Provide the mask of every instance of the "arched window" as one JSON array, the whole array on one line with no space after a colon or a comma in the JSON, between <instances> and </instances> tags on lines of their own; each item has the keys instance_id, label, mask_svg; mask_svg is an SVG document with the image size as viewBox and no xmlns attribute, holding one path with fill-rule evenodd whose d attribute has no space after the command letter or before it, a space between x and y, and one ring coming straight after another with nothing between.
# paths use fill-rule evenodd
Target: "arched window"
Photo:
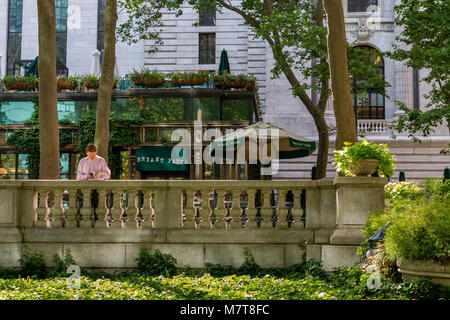
<instances>
[{"instance_id":1,"label":"arched window","mask_svg":"<svg viewBox=\"0 0 450 320\"><path fill-rule=\"evenodd\" d=\"M354 90L352 97L355 114L358 119L385 119L385 96L376 89L374 88L367 88L369 89ZM372 47L365 45L361 45L356 48L363 50L368 56L371 62L373 62L377 67L378 73L384 78L384 61L379 51ZM358 83L364 81L364 79L353 79L355 87L358 87Z\"/></svg>"}]
</instances>

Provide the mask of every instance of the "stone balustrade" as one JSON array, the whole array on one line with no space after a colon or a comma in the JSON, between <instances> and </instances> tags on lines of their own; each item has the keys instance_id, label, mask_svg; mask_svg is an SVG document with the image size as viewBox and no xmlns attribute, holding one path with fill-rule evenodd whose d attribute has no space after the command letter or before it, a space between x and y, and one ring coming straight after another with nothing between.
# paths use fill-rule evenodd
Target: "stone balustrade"
<instances>
[{"instance_id":1,"label":"stone balustrade","mask_svg":"<svg viewBox=\"0 0 450 320\"><path fill-rule=\"evenodd\" d=\"M262 267L285 267L309 258L323 260L325 268L329 270L336 266L351 264L356 260L356 250L362 239L361 230L369 212L384 206L384 189L386 179L337 177L333 180L303 181L135 181L67 181L24 180L0 181L0 252L0 267L18 266L17 261L22 255L24 245L44 251L50 258L55 252L61 256L66 248L70 248L75 259L81 266L89 268L118 269L135 267L139 249L143 247L153 250L157 248L174 255L178 260L178 267L189 265L194 268L203 268L206 262L238 265L243 262L243 248L249 248Z\"/></svg>"},{"instance_id":2,"label":"stone balustrade","mask_svg":"<svg viewBox=\"0 0 450 320\"><path fill-rule=\"evenodd\" d=\"M369 135L390 135L392 134L392 130L390 126L391 126L392 122L391 120L358 120L357 123L357 131Z\"/></svg>"}]
</instances>

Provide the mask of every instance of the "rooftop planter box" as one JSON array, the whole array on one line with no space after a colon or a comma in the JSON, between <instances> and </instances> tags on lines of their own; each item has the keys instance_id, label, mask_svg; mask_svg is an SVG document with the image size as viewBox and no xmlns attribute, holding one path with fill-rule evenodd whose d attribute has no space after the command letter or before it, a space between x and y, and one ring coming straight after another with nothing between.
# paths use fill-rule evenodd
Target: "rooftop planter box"
<instances>
[{"instance_id":1,"label":"rooftop planter box","mask_svg":"<svg viewBox=\"0 0 450 320\"><path fill-rule=\"evenodd\" d=\"M79 85L79 78L77 77L57 76L57 88L58 92L67 91L76 91Z\"/></svg>"},{"instance_id":2,"label":"rooftop planter box","mask_svg":"<svg viewBox=\"0 0 450 320\"><path fill-rule=\"evenodd\" d=\"M146 88L151 87L158 87L164 84L165 80L165 76L164 75L159 73L155 70L153 71L148 70L150 69L143 69L139 72L140 71L135 71L131 74L130 74L129 78L133 83L135 87L142 87Z\"/></svg>"},{"instance_id":3,"label":"rooftop planter box","mask_svg":"<svg viewBox=\"0 0 450 320\"><path fill-rule=\"evenodd\" d=\"M214 83L216 88L221 88L221 89L225 88L246 89L250 91L253 91L255 87L255 78L251 76L247 76L243 74L236 75L226 74L222 75L216 74L214 76Z\"/></svg>"},{"instance_id":4,"label":"rooftop planter box","mask_svg":"<svg viewBox=\"0 0 450 320\"><path fill-rule=\"evenodd\" d=\"M20 76L5 76L2 80L2 82L6 90L9 91L15 90L18 91L36 91L39 82L39 78L32 76L28 76L24 77Z\"/></svg>"},{"instance_id":5,"label":"rooftop planter box","mask_svg":"<svg viewBox=\"0 0 450 320\"><path fill-rule=\"evenodd\" d=\"M100 86L100 78L99 76L91 75L86 75L81 78L81 84L86 90L91 91L91 90L98 91ZM114 84L113 89L117 89L119 81L119 78L115 77L114 78Z\"/></svg>"},{"instance_id":6,"label":"rooftop planter box","mask_svg":"<svg viewBox=\"0 0 450 320\"><path fill-rule=\"evenodd\" d=\"M208 74L209 73L200 71L198 72L172 73L170 76L172 85L175 86L188 86L203 85L208 79Z\"/></svg>"}]
</instances>

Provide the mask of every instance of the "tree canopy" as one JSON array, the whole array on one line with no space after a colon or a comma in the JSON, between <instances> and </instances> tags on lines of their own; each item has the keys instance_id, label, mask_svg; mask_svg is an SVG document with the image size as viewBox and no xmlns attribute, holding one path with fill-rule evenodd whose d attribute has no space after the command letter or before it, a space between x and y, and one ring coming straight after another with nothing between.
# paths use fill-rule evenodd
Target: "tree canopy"
<instances>
[{"instance_id":1,"label":"tree canopy","mask_svg":"<svg viewBox=\"0 0 450 320\"><path fill-rule=\"evenodd\" d=\"M395 22L405 30L396 39L407 46L394 45L394 51L388 55L397 61L404 61L409 67L419 70L425 70L429 73L421 80L431 85L431 91L425 96L428 100L425 110L410 109L400 102L400 109L405 111L394 124L398 132L408 131L411 138L417 140L416 134L427 136L433 132L436 126L441 125L446 121L448 128L450 121L450 2L446 0L404 0L395 8L396 14Z\"/></svg>"}]
</instances>

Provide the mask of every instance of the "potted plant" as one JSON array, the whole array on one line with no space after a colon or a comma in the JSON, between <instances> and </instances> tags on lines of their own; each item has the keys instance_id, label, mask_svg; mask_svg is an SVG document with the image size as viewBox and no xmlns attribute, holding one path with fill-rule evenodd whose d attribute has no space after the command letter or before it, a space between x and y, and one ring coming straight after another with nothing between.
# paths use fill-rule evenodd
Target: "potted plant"
<instances>
[{"instance_id":1,"label":"potted plant","mask_svg":"<svg viewBox=\"0 0 450 320\"><path fill-rule=\"evenodd\" d=\"M18 76L5 76L2 80L2 82L6 90L30 91L34 91L38 88L37 87L39 81L39 78L32 76L24 76L26 77Z\"/></svg>"},{"instance_id":2,"label":"potted plant","mask_svg":"<svg viewBox=\"0 0 450 320\"><path fill-rule=\"evenodd\" d=\"M93 75L85 75L84 77L83 75L81 82L83 86L84 87L88 90L98 90L100 86L100 77Z\"/></svg>"},{"instance_id":3,"label":"potted plant","mask_svg":"<svg viewBox=\"0 0 450 320\"><path fill-rule=\"evenodd\" d=\"M100 85L101 77L93 75L86 75L82 77L81 82L82 86L84 87L88 90L99 90ZM115 89L118 87L119 79L118 77L114 76L114 82L113 89Z\"/></svg>"},{"instance_id":4,"label":"potted plant","mask_svg":"<svg viewBox=\"0 0 450 320\"><path fill-rule=\"evenodd\" d=\"M140 87L157 87L163 85L165 81L164 78L165 77L163 74L159 73L155 70L151 71L148 69L143 69L139 72L140 71L135 71L131 74L130 74L129 78L133 83L135 86Z\"/></svg>"},{"instance_id":5,"label":"potted plant","mask_svg":"<svg viewBox=\"0 0 450 320\"><path fill-rule=\"evenodd\" d=\"M73 91L76 90L79 84L79 79L78 77L70 76L61 75L57 76L57 90L60 92L64 90L69 90Z\"/></svg>"},{"instance_id":6,"label":"potted plant","mask_svg":"<svg viewBox=\"0 0 450 320\"><path fill-rule=\"evenodd\" d=\"M197 71L199 72L194 72L174 73L170 74L171 81L172 85L177 86L182 86L187 85L189 86L202 85L207 81L208 77L208 73L203 71Z\"/></svg>"},{"instance_id":7,"label":"potted plant","mask_svg":"<svg viewBox=\"0 0 450 320\"><path fill-rule=\"evenodd\" d=\"M370 175L378 171L378 176L382 177L389 176L393 176L393 171L396 167L395 164L395 160L392 156L386 144L382 145L373 144L365 139L363 141L354 143L345 142L345 147L341 150L336 150L333 164L335 164L337 172L341 172L348 176L365 176Z\"/></svg>"},{"instance_id":8,"label":"potted plant","mask_svg":"<svg viewBox=\"0 0 450 320\"><path fill-rule=\"evenodd\" d=\"M241 89L246 87L247 83L247 78L245 75L241 74L237 75L233 75L225 73L224 75L216 74L214 76L214 83L217 88L236 88Z\"/></svg>"}]
</instances>

